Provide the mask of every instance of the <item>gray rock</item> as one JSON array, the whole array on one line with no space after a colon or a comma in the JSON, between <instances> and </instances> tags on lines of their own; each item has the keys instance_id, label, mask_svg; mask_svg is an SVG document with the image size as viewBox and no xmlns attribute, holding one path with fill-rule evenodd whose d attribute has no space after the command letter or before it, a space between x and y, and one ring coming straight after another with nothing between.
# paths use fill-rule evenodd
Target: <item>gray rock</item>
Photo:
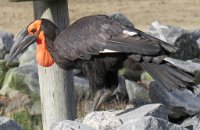
<instances>
[{"instance_id":1,"label":"gray rock","mask_svg":"<svg viewBox=\"0 0 200 130\"><path fill-rule=\"evenodd\" d=\"M75 121L65 120L63 121L58 123L54 123L51 128L50 130L95 130L95 129L89 126Z\"/></svg>"},{"instance_id":2,"label":"gray rock","mask_svg":"<svg viewBox=\"0 0 200 130\"><path fill-rule=\"evenodd\" d=\"M130 109L124 110L124 111L117 114L120 119L121 119L123 123L125 123L131 120L142 117L147 116L152 116L165 119L166 120L168 120L168 116L165 108L162 104L147 104L149 105L145 105L140 107L136 109Z\"/></svg>"},{"instance_id":3,"label":"gray rock","mask_svg":"<svg viewBox=\"0 0 200 130\"><path fill-rule=\"evenodd\" d=\"M187 130L187 129L178 125L171 123L166 120L163 119L150 116L145 116L147 117L136 118L138 119L132 120L124 124L116 130Z\"/></svg>"},{"instance_id":4,"label":"gray rock","mask_svg":"<svg viewBox=\"0 0 200 130\"><path fill-rule=\"evenodd\" d=\"M16 96L17 92L29 92L27 93L34 92L39 92L39 90L35 90L35 89L39 89L39 84L38 86L34 86L38 83L38 79L34 77L37 73L37 66L31 65L25 65L27 66L22 66L17 68L13 68L8 71L6 75L5 79L3 83L3 85L0 91L0 94L5 95L7 95L12 98L14 96ZM29 83L31 84L28 84Z\"/></svg>"},{"instance_id":5,"label":"gray rock","mask_svg":"<svg viewBox=\"0 0 200 130\"><path fill-rule=\"evenodd\" d=\"M200 38L196 40L198 41L197 42L198 48L200 48Z\"/></svg>"},{"instance_id":6,"label":"gray rock","mask_svg":"<svg viewBox=\"0 0 200 130\"><path fill-rule=\"evenodd\" d=\"M150 104L150 102L140 98L134 98L129 101L130 108L136 108L147 104ZM132 107L131 106L132 104Z\"/></svg>"},{"instance_id":7,"label":"gray rock","mask_svg":"<svg viewBox=\"0 0 200 130\"><path fill-rule=\"evenodd\" d=\"M124 76L126 80L127 79L133 81L140 81L140 77L142 73L143 70L139 70L136 68L126 69L128 68L124 68L120 70L119 73L119 74Z\"/></svg>"},{"instance_id":8,"label":"gray rock","mask_svg":"<svg viewBox=\"0 0 200 130\"><path fill-rule=\"evenodd\" d=\"M152 80L153 81L155 80L148 74L150 73L147 73L146 71L142 73L140 77L141 82L147 86L149 86L149 84Z\"/></svg>"},{"instance_id":9,"label":"gray rock","mask_svg":"<svg viewBox=\"0 0 200 130\"><path fill-rule=\"evenodd\" d=\"M161 103L165 106L170 117L177 118L182 117L188 115L192 115L190 116L197 114L200 110L200 98L197 97L192 93L188 90L180 90L176 89L172 91L165 90L167 89L160 85L159 85L154 81L150 83L149 95L152 102L157 103Z\"/></svg>"},{"instance_id":10,"label":"gray rock","mask_svg":"<svg viewBox=\"0 0 200 130\"><path fill-rule=\"evenodd\" d=\"M186 71L187 72L193 73L194 75L195 71L196 71L200 70L200 63L198 63L188 60L189 61L184 61L168 57L164 59L166 61L174 65L175 66L179 67L177 68L181 68L181 69Z\"/></svg>"},{"instance_id":11,"label":"gray rock","mask_svg":"<svg viewBox=\"0 0 200 130\"><path fill-rule=\"evenodd\" d=\"M195 73L195 77L194 81L197 85L198 87L196 88L198 91L198 95L200 92L200 86L199 86L200 84L200 70L196 71L195 71L194 75Z\"/></svg>"},{"instance_id":12,"label":"gray rock","mask_svg":"<svg viewBox=\"0 0 200 130\"><path fill-rule=\"evenodd\" d=\"M33 44L30 46L29 47L19 58L19 64L20 62L19 66L29 65L33 65L37 66L35 57L36 55L36 44Z\"/></svg>"},{"instance_id":13,"label":"gray rock","mask_svg":"<svg viewBox=\"0 0 200 130\"><path fill-rule=\"evenodd\" d=\"M76 76L82 75L80 74L82 73L80 69L73 69L72 72L73 70L73 75Z\"/></svg>"},{"instance_id":14,"label":"gray rock","mask_svg":"<svg viewBox=\"0 0 200 130\"><path fill-rule=\"evenodd\" d=\"M32 45L28 47L28 49L24 52L22 52L22 54L17 56L17 57L7 66L11 68L21 66L32 65L37 66L35 57L36 53L36 44L32 44ZM5 60L7 60L8 55L6 55ZM13 45L13 47L15 46L17 45Z\"/></svg>"},{"instance_id":15,"label":"gray rock","mask_svg":"<svg viewBox=\"0 0 200 130\"><path fill-rule=\"evenodd\" d=\"M127 79L133 81L140 81L141 77L141 75L144 71L142 67L138 64L137 64L129 59L128 58L127 62L124 63L124 68L119 71L119 74L122 75Z\"/></svg>"},{"instance_id":16,"label":"gray rock","mask_svg":"<svg viewBox=\"0 0 200 130\"><path fill-rule=\"evenodd\" d=\"M134 26L132 22L124 15L120 13L116 13L112 14L109 16L117 20L122 24L126 26L126 27L130 29L134 28Z\"/></svg>"},{"instance_id":17,"label":"gray rock","mask_svg":"<svg viewBox=\"0 0 200 130\"><path fill-rule=\"evenodd\" d=\"M170 55L173 57L179 59L185 60L189 60L191 59L200 57L200 48L198 47L197 38L196 39L194 35L193 37L193 33L184 33L179 37L177 38L174 44L174 46L179 48L177 52Z\"/></svg>"},{"instance_id":18,"label":"gray rock","mask_svg":"<svg viewBox=\"0 0 200 130\"><path fill-rule=\"evenodd\" d=\"M10 50L13 44L13 41L14 35L10 33L0 31L0 59L4 59L5 54L8 53L9 53Z\"/></svg>"},{"instance_id":19,"label":"gray rock","mask_svg":"<svg viewBox=\"0 0 200 130\"><path fill-rule=\"evenodd\" d=\"M40 95L40 93L39 81L38 72L37 74L36 70L34 70L32 71L25 76L24 81L27 86L31 92L32 92L37 95ZM37 67L35 68L37 69Z\"/></svg>"},{"instance_id":20,"label":"gray rock","mask_svg":"<svg viewBox=\"0 0 200 130\"><path fill-rule=\"evenodd\" d=\"M188 33L189 31L182 29L178 27L175 27L167 25L162 24L157 21L156 21L152 23L150 27L146 32L151 35L155 37L173 45L174 45L174 44L176 40L176 39L184 33Z\"/></svg>"},{"instance_id":21,"label":"gray rock","mask_svg":"<svg viewBox=\"0 0 200 130\"><path fill-rule=\"evenodd\" d=\"M17 124L17 123L6 117L0 117L0 130L23 130L22 127Z\"/></svg>"},{"instance_id":22,"label":"gray rock","mask_svg":"<svg viewBox=\"0 0 200 130\"><path fill-rule=\"evenodd\" d=\"M200 28L196 29L192 32L193 36L195 39L199 39L200 37Z\"/></svg>"},{"instance_id":23,"label":"gray rock","mask_svg":"<svg viewBox=\"0 0 200 130\"><path fill-rule=\"evenodd\" d=\"M18 67L19 65L19 57L15 57L17 58L13 59L13 61L8 64L6 64L6 67L11 68ZM3 61L4 61L4 63L7 61L9 54L6 54Z\"/></svg>"},{"instance_id":24,"label":"gray rock","mask_svg":"<svg viewBox=\"0 0 200 130\"><path fill-rule=\"evenodd\" d=\"M156 21L157 22L153 22L151 26L147 32L149 34L175 46L179 48L179 50L175 53L171 55L172 57L184 60L186 60L200 57L200 36L200 30L196 30L192 32L180 28L167 25L162 24Z\"/></svg>"},{"instance_id":25,"label":"gray rock","mask_svg":"<svg viewBox=\"0 0 200 130\"><path fill-rule=\"evenodd\" d=\"M200 113L198 114L193 117L187 119L182 122L181 126L188 128L190 130L200 130Z\"/></svg>"},{"instance_id":26,"label":"gray rock","mask_svg":"<svg viewBox=\"0 0 200 130\"><path fill-rule=\"evenodd\" d=\"M126 81L124 77L120 75L118 77L119 82L118 80L118 87L115 89L114 94L120 95L126 97L127 97L128 93L127 95Z\"/></svg>"},{"instance_id":27,"label":"gray rock","mask_svg":"<svg viewBox=\"0 0 200 130\"><path fill-rule=\"evenodd\" d=\"M200 48L200 29L197 29L193 31L192 34L193 38L196 39L198 40L196 40L199 50Z\"/></svg>"},{"instance_id":28,"label":"gray rock","mask_svg":"<svg viewBox=\"0 0 200 130\"><path fill-rule=\"evenodd\" d=\"M148 92L147 88L145 88L137 83L133 81L127 80L125 80L126 84L126 88L129 99L129 101L130 101L135 98L139 98L144 99L147 101L150 101L148 94Z\"/></svg>"},{"instance_id":29,"label":"gray rock","mask_svg":"<svg viewBox=\"0 0 200 130\"><path fill-rule=\"evenodd\" d=\"M98 112L94 112L90 113L84 117L83 124L86 124L93 127L94 128L98 130L116 130L120 125L121 127L122 123L119 118L120 117L117 117L114 113L106 111L102 111Z\"/></svg>"}]
</instances>

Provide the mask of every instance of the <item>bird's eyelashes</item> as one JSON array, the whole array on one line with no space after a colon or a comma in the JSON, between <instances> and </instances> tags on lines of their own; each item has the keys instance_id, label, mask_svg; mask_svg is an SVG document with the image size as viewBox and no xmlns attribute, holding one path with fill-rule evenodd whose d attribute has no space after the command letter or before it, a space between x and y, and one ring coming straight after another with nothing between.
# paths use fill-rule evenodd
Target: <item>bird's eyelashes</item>
<instances>
[{"instance_id":1,"label":"bird's eyelashes","mask_svg":"<svg viewBox=\"0 0 200 130\"><path fill-rule=\"evenodd\" d=\"M34 28L30 31L33 33L35 33L37 30L38 29Z\"/></svg>"}]
</instances>

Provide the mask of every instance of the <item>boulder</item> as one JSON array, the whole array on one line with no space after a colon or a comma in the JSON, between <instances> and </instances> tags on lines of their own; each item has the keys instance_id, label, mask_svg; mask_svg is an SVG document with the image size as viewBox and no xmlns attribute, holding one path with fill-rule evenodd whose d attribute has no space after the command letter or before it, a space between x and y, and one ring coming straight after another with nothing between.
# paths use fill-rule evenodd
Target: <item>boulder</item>
<instances>
[{"instance_id":1,"label":"boulder","mask_svg":"<svg viewBox=\"0 0 200 130\"><path fill-rule=\"evenodd\" d=\"M200 85L200 70L198 70L194 72L195 76L195 78L194 82L199 85L198 86ZM200 88L199 87L197 88L199 91L200 94Z\"/></svg>"},{"instance_id":2,"label":"boulder","mask_svg":"<svg viewBox=\"0 0 200 130\"><path fill-rule=\"evenodd\" d=\"M64 120L64 121L56 123L53 123L50 129L51 130L95 130L95 129L87 125L77 122L76 121Z\"/></svg>"},{"instance_id":3,"label":"boulder","mask_svg":"<svg viewBox=\"0 0 200 130\"><path fill-rule=\"evenodd\" d=\"M13 60L13 61L8 64L6 63L9 56L9 54L6 54L3 61L6 66L6 67L10 69L11 68L18 67L19 65L19 57L18 56L14 59Z\"/></svg>"},{"instance_id":4,"label":"boulder","mask_svg":"<svg viewBox=\"0 0 200 130\"><path fill-rule=\"evenodd\" d=\"M184 60L187 60L200 57L200 36L200 31L199 29L192 32L178 27L168 26L170 25L165 25L156 21L152 23L150 27L146 32L151 35L158 38L179 48L179 50L171 55L172 57Z\"/></svg>"},{"instance_id":5,"label":"boulder","mask_svg":"<svg viewBox=\"0 0 200 130\"><path fill-rule=\"evenodd\" d=\"M129 105L125 108L129 107L127 108L137 108L144 105L149 104L150 104L150 101L146 101L145 99L139 98L133 98L129 101Z\"/></svg>"},{"instance_id":6,"label":"boulder","mask_svg":"<svg viewBox=\"0 0 200 130\"><path fill-rule=\"evenodd\" d=\"M172 57L183 60L189 60L195 58L199 58L200 56L200 48L198 46L197 39L200 37L196 38L194 35L193 37L193 33L183 33L182 35L177 38L174 44L174 46L179 48L177 52L170 55L172 56Z\"/></svg>"},{"instance_id":7,"label":"boulder","mask_svg":"<svg viewBox=\"0 0 200 130\"><path fill-rule=\"evenodd\" d=\"M36 44L32 44L32 45L28 47L28 48L19 58L19 66L29 65L33 65L37 66L35 57L36 55Z\"/></svg>"},{"instance_id":8,"label":"boulder","mask_svg":"<svg viewBox=\"0 0 200 130\"><path fill-rule=\"evenodd\" d=\"M200 130L200 113L196 115L185 120L181 123L181 126L189 129L190 130Z\"/></svg>"},{"instance_id":9,"label":"boulder","mask_svg":"<svg viewBox=\"0 0 200 130\"><path fill-rule=\"evenodd\" d=\"M118 130L187 130L187 129L178 125L171 123L168 121L163 119L150 116L146 116L144 117L143 117L131 120L127 122L117 129Z\"/></svg>"},{"instance_id":10,"label":"boulder","mask_svg":"<svg viewBox=\"0 0 200 130\"><path fill-rule=\"evenodd\" d=\"M141 82L145 85L148 86L150 85L148 84L152 81L154 81L154 80L151 76L150 74L145 71L145 72L142 73L140 77Z\"/></svg>"},{"instance_id":11,"label":"boulder","mask_svg":"<svg viewBox=\"0 0 200 130\"><path fill-rule=\"evenodd\" d=\"M6 117L0 117L0 130L23 130L21 126L17 124L17 123Z\"/></svg>"},{"instance_id":12,"label":"boulder","mask_svg":"<svg viewBox=\"0 0 200 130\"><path fill-rule=\"evenodd\" d=\"M10 53L9 52L13 44L13 41L14 35L11 33L4 32L0 31L0 59L4 59L6 53Z\"/></svg>"},{"instance_id":13,"label":"boulder","mask_svg":"<svg viewBox=\"0 0 200 130\"><path fill-rule=\"evenodd\" d=\"M118 114L118 118L120 118L123 123L125 123L131 120L142 117L147 116L152 116L160 118L167 120L168 120L168 116L165 108L162 104L147 104L149 105L145 105L140 107L136 109L127 109L116 114L117 116Z\"/></svg>"},{"instance_id":14,"label":"boulder","mask_svg":"<svg viewBox=\"0 0 200 130\"><path fill-rule=\"evenodd\" d=\"M120 75L118 77L118 86L115 90L113 94L117 94L118 96L122 96L126 98L128 94L127 95L126 81L124 77Z\"/></svg>"},{"instance_id":15,"label":"boulder","mask_svg":"<svg viewBox=\"0 0 200 130\"><path fill-rule=\"evenodd\" d=\"M141 75L144 71L142 67L138 64L129 59L127 59L127 60L124 64L124 68L120 70L119 71L119 75L123 75L126 79L133 81L140 81L141 77Z\"/></svg>"},{"instance_id":16,"label":"boulder","mask_svg":"<svg viewBox=\"0 0 200 130\"><path fill-rule=\"evenodd\" d=\"M114 113L106 111L100 111L98 112L93 112L86 115L83 121L83 125L84 124L91 126L97 130L115 130L120 126L122 125L122 121L121 123L119 116L118 118Z\"/></svg>"},{"instance_id":17,"label":"boulder","mask_svg":"<svg viewBox=\"0 0 200 130\"><path fill-rule=\"evenodd\" d=\"M165 106L170 117L175 118L183 117L187 115L191 115L190 116L197 114L200 110L200 98L196 97L193 93L188 90L181 90L175 89L172 91L168 91L166 88L159 84L158 85L156 81L154 81L150 83L149 94L151 101L155 103L161 103Z\"/></svg>"},{"instance_id":18,"label":"boulder","mask_svg":"<svg viewBox=\"0 0 200 130\"><path fill-rule=\"evenodd\" d=\"M186 71L187 72L193 73L194 75L195 72L200 70L200 63L194 62L190 60L186 61L184 61L168 57L164 59L166 61L172 64L173 65L179 67L177 68L181 68L181 69Z\"/></svg>"},{"instance_id":19,"label":"boulder","mask_svg":"<svg viewBox=\"0 0 200 130\"><path fill-rule=\"evenodd\" d=\"M128 68L124 68L120 70L119 73L119 74L124 76L126 80L127 79L133 81L140 81L140 77L143 71L144 70L138 70L138 68L134 68L130 69Z\"/></svg>"},{"instance_id":20,"label":"boulder","mask_svg":"<svg viewBox=\"0 0 200 130\"><path fill-rule=\"evenodd\" d=\"M27 86L30 91L35 94L39 96L40 96L40 92L39 81L38 73L36 72L37 68L36 66L35 69L33 67L33 71L29 71L31 72L27 74L24 79L24 82Z\"/></svg>"},{"instance_id":21,"label":"boulder","mask_svg":"<svg viewBox=\"0 0 200 130\"><path fill-rule=\"evenodd\" d=\"M196 40L199 50L200 48L200 29L197 29L192 32L192 37L193 35L194 39L198 39Z\"/></svg>"},{"instance_id":22,"label":"boulder","mask_svg":"<svg viewBox=\"0 0 200 130\"><path fill-rule=\"evenodd\" d=\"M129 101L131 101L133 99L138 98L143 99L147 101L150 101L148 94L148 89L144 87L133 81L127 80L125 80L127 93L128 95Z\"/></svg>"},{"instance_id":23,"label":"boulder","mask_svg":"<svg viewBox=\"0 0 200 130\"><path fill-rule=\"evenodd\" d=\"M31 93L29 92L35 93L39 95L39 87L37 73L37 66L31 65L25 65L27 66L23 66L16 68L9 69L9 70L6 75L5 79L3 83L2 89L0 90L0 94L5 95L7 95L12 98L12 97L17 96L15 95L19 93L17 92L27 93Z\"/></svg>"},{"instance_id":24,"label":"boulder","mask_svg":"<svg viewBox=\"0 0 200 130\"><path fill-rule=\"evenodd\" d=\"M188 33L190 32L186 30L181 28L168 25L163 25L165 24L160 23L157 21L156 21L152 23L150 27L146 32L152 36L153 36L164 41L173 45L174 45L175 42L177 38L181 36L184 33Z\"/></svg>"}]
</instances>

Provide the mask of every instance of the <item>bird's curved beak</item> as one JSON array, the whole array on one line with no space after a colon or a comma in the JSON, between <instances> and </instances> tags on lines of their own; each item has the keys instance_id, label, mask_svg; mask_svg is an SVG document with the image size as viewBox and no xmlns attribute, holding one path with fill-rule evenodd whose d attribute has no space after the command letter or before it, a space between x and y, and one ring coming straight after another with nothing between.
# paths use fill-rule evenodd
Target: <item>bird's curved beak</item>
<instances>
[{"instance_id":1,"label":"bird's curved beak","mask_svg":"<svg viewBox=\"0 0 200 130\"><path fill-rule=\"evenodd\" d=\"M9 65L14 59L15 58L21 53L23 53L30 45L36 41L37 37L37 35L34 35L28 34L28 32L26 28L24 28L18 35L15 39L13 46L14 47L12 47L7 60L7 65Z\"/></svg>"}]
</instances>

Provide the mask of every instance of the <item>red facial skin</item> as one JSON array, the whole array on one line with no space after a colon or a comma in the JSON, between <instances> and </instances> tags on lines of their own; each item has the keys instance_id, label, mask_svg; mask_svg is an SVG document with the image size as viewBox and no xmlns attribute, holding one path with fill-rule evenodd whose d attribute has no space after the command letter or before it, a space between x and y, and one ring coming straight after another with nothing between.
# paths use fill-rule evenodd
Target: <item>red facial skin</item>
<instances>
[{"instance_id":1,"label":"red facial skin","mask_svg":"<svg viewBox=\"0 0 200 130\"><path fill-rule=\"evenodd\" d=\"M43 31L40 31L40 29L42 21L41 20L37 20L35 21L31 24L28 27L28 33L32 35L35 34L33 35L37 35L37 44L36 59L37 63L44 67L49 67L53 65L54 63L54 61L47 49L46 46L46 42L45 38L44 33Z\"/></svg>"}]
</instances>

